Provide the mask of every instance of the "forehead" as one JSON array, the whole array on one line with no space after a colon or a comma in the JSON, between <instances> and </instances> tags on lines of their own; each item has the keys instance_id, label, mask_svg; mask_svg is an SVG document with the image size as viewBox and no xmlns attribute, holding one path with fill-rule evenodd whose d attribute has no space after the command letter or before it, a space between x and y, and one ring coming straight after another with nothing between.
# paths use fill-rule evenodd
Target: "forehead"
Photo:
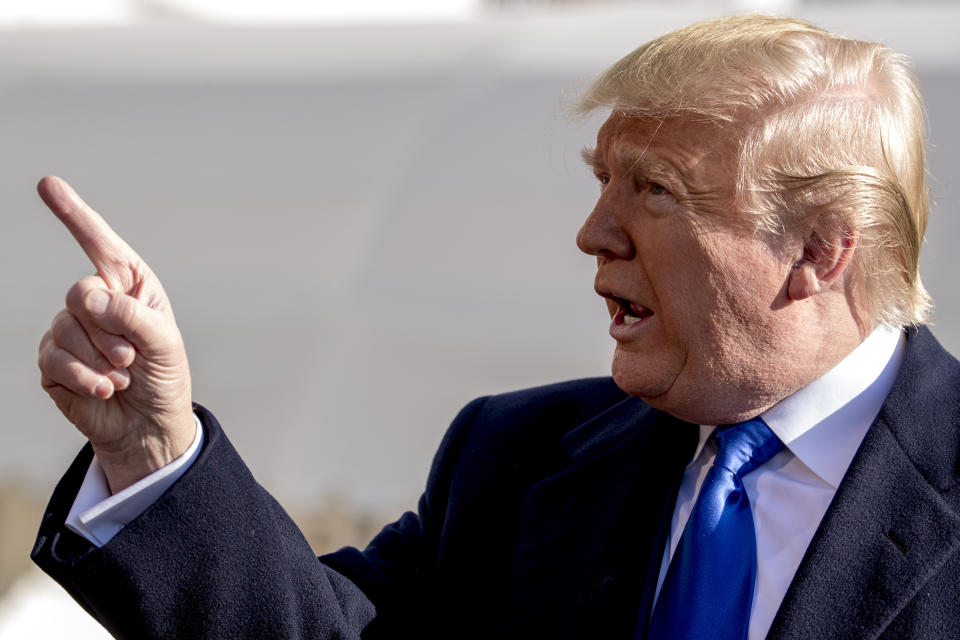
<instances>
[{"instance_id":1,"label":"forehead","mask_svg":"<svg viewBox=\"0 0 960 640\"><path fill-rule=\"evenodd\" d=\"M717 123L669 118L647 118L614 113L607 119L598 132L596 149L587 153L588 161L592 164L627 166L655 163L668 166L681 175L693 177L705 170L714 172L722 167L728 167L736 156L734 144Z\"/></svg>"}]
</instances>

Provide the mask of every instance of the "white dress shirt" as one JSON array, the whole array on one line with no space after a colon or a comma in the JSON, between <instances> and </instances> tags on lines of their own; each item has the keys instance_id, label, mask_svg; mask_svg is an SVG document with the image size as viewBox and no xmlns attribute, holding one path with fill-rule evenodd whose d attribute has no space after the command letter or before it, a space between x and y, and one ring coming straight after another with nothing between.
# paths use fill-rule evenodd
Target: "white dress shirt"
<instances>
[{"instance_id":1,"label":"white dress shirt","mask_svg":"<svg viewBox=\"0 0 960 640\"><path fill-rule=\"evenodd\" d=\"M105 545L128 523L137 517L161 497L164 492L182 476L199 455L203 440L203 428L195 414L196 430L194 440L186 451L173 461L118 493L111 495L106 478L95 455L91 463L65 522L67 527L99 547Z\"/></svg>"},{"instance_id":2,"label":"white dress shirt","mask_svg":"<svg viewBox=\"0 0 960 640\"><path fill-rule=\"evenodd\" d=\"M873 331L864 342L821 378L778 403L760 415L786 447L742 480L751 504L756 532L758 571L749 624L748 640L762 640L766 635L798 567L849 465L894 383L903 356L904 338L900 331L882 327ZM670 536L663 556L657 594L706 474L716 455L716 446L707 440L716 426L701 425L699 446L683 477L672 519Z\"/></svg>"},{"instance_id":3,"label":"white dress shirt","mask_svg":"<svg viewBox=\"0 0 960 640\"><path fill-rule=\"evenodd\" d=\"M824 376L762 413L763 419L786 446L782 451L742 479L753 511L757 542L758 573L749 626L749 640L764 638L811 540L861 442L892 387L903 356L904 340L901 331L878 327L866 340ZM103 546L127 524L154 503L189 467L199 454L204 434L198 420L196 436L191 446L181 457L112 497L96 458L92 461L65 524L95 545ZM657 595L704 478L717 452L713 444L707 441L715 426L705 425L700 427L700 443L684 475L673 514L670 536L663 557Z\"/></svg>"}]
</instances>

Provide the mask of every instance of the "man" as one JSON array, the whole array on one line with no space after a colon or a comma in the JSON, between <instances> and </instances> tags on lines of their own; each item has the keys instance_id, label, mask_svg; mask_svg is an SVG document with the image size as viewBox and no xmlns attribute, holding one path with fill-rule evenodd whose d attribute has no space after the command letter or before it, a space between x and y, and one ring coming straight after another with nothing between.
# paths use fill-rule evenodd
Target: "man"
<instances>
[{"instance_id":1,"label":"man","mask_svg":"<svg viewBox=\"0 0 960 640\"><path fill-rule=\"evenodd\" d=\"M614 65L584 94L580 110L612 109L586 159L600 183L599 201L578 234L578 247L597 258L596 292L606 299L616 346L612 379L583 380L475 400L460 413L442 442L418 509L385 528L364 551L348 548L316 560L291 521L252 479L209 411L191 403L188 365L169 302L153 272L61 180L41 180L40 195L79 241L98 273L75 284L39 348L42 384L69 420L91 440L54 492L34 550L34 559L118 637L541 637L960 638L960 492L956 478L960 451L960 366L922 326L930 304L916 268L927 215L922 101L905 60L884 46L841 38L795 20L740 16L701 23L653 40Z\"/></svg>"}]
</instances>

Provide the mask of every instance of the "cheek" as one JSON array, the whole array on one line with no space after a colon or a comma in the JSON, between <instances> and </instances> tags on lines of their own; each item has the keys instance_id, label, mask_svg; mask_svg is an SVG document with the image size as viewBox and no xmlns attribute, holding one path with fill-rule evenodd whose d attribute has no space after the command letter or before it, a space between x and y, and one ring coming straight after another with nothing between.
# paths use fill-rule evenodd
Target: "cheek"
<instances>
[{"instance_id":1,"label":"cheek","mask_svg":"<svg viewBox=\"0 0 960 640\"><path fill-rule=\"evenodd\" d=\"M779 264L767 245L760 241L751 238L748 231L737 232L728 228L723 231L701 236L703 254L708 265L704 270L712 286L718 293L718 297L728 298L742 306L770 306L767 302L759 302L770 298L779 287L776 283L779 279Z\"/></svg>"},{"instance_id":2,"label":"cheek","mask_svg":"<svg viewBox=\"0 0 960 640\"><path fill-rule=\"evenodd\" d=\"M672 248L673 273L671 286L667 298L671 319L677 330L696 335L702 341L707 335L715 332L715 326L724 324L724 317L731 312L731 297L737 288L731 280L731 276L739 281L739 274L732 274L729 265L715 255L715 251L706 243L693 241Z\"/></svg>"},{"instance_id":3,"label":"cheek","mask_svg":"<svg viewBox=\"0 0 960 640\"><path fill-rule=\"evenodd\" d=\"M781 305L785 290L785 276L779 263L773 257L765 246L741 241L739 250L722 252L717 258L708 278L714 299L715 326L720 340L730 344L725 345L728 351L733 351L741 358L749 358L778 340L775 324L777 310Z\"/></svg>"},{"instance_id":4,"label":"cheek","mask_svg":"<svg viewBox=\"0 0 960 640\"><path fill-rule=\"evenodd\" d=\"M749 316L746 320L756 322L762 325L766 324L778 306L781 295L785 292L786 273L776 261L760 247L750 247L750 253L731 268L732 276L730 280L728 296L737 299L740 312Z\"/></svg>"}]
</instances>

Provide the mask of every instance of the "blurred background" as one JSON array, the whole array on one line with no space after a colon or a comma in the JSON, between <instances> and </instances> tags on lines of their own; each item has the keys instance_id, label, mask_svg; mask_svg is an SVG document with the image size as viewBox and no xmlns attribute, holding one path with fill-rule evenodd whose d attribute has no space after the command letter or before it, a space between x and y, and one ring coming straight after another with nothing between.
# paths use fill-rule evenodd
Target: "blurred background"
<instances>
[{"instance_id":1,"label":"blurred background","mask_svg":"<svg viewBox=\"0 0 960 640\"><path fill-rule=\"evenodd\" d=\"M36 197L33 185L48 172L63 176L134 246L160 276L171 298L191 356L195 399L215 412L258 479L285 504L320 554L343 544L363 544L378 528L415 504L437 444L457 409L477 395L606 372L612 347L603 303L592 293L593 260L578 253L573 237L596 197L596 186L577 155L594 137L599 121L568 122L562 110L592 76L639 44L665 31L708 16L755 10L800 16L843 34L884 42L914 59L929 104L931 183L936 202L923 259L925 280L937 303L935 333L952 352L960 354L960 295L956 291L960 152L956 89L960 80L960 8L949 2L778 1L537 1L481 0L309 2L286 0L3 0L0 4L0 292L5 312L0 327L0 406L5 407L0 455L0 638L59 637L64 624L75 638L104 636L54 584L29 567L28 555L46 498L83 441L61 417L38 385L35 347L72 283L92 270L78 246Z\"/></svg>"}]
</instances>

